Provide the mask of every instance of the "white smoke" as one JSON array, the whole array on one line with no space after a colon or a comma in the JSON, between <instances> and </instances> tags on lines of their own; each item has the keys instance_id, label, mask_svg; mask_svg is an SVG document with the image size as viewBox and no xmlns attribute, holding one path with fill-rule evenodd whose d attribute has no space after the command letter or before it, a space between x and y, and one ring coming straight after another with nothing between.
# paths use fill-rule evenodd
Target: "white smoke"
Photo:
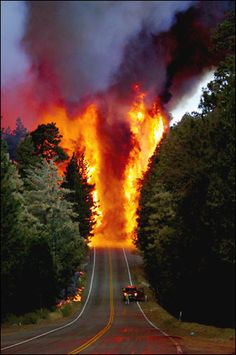
<instances>
[{"instance_id":1,"label":"white smoke","mask_svg":"<svg viewBox=\"0 0 236 355\"><path fill-rule=\"evenodd\" d=\"M24 34L26 22L27 12L27 8L24 2L20 1L1 1L1 75L1 87L10 86L8 85L14 84L15 85L24 78L27 69L29 65L29 60L22 47L21 46L21 41Z\"/></svg>"}]
</instances>

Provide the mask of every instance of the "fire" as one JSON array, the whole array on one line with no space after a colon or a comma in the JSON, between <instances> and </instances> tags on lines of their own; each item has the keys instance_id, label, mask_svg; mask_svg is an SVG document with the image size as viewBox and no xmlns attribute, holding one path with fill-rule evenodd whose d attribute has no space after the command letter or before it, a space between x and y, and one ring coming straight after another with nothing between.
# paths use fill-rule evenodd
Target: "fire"
<instances>
[{"instance_id":1,"label":"fire","mask_svg":"<svg viewBox=\"0 0 236 355\"><path fill-rule=\"evenodd\" d=\"M129 113L130 125L131 132L133 133L134 144L134 148L130 153L129 163L126 169L124 184L124 192L126 199L125 211L126 225L126 229L127 233L130 237L135 238L135 232L137 224L136 219L136 211L138 206L139 196L138 180L142 178L144 172L146 171L150 157L152 156L156 148L162 137L165 130L164 123L164 117L159 110L157 105L153 105L152 112L149 113L144 104L144 100L145 94L139 94Z\"/></svg>"},{"instance_id":2,"label":"fire","mask_svg":"<svg viewBox=\"0 0 236 355\"><path fill-rule=\"evenodd\" d=\"M68 304L74 302L80 302L82 298L81 295L81 294L83 290L83 286L82 288L78 288L77 291L76 295L73 297L68 297L67 299L63 300L62 299L59 303L58 302L56 306L58 309L62 306L66 304Z\"/></svg>"},{"instance_id":3,"label":"fire","mask_svg":"<svg viewBox=\"0 0 236 355\"><path fill-rule=\"evenodd\" d=\"M116 103L112 102L105 113L101 114L99 102L88 105L84 113L73 118L69 118L64 107L54 107L43 115L43 123L55 122L63 136L62 145L71 157L73 152L78 150L83 151L88 165L88 182L95 185L93 193L96 215L96 223L93 236L91 246L133 247L132 241L135 236L136 222L136 210L138 205L139 195L138 181L143 175L147 168L149 160L160 141L166 128L166 120L157 103L153 104L151 110L146 107L145 100L146 94L141 92L139 85L135 83L134 90L136 97L132 105L122 111L122 123L113 120L114 110L118 110Z\"/></svg>"}]
</instances>

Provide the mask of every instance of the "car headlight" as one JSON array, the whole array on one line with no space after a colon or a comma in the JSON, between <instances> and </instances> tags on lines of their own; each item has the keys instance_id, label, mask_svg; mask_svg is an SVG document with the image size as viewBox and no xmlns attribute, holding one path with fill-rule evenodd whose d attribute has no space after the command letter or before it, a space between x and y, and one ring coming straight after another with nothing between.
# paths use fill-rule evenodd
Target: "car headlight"
<instances>
[{"instance_id":1,"label":"car headlight","mask_svg":"<svg viewBox=\"0 0 236 355\"><path fill-rule=\"evenodd\" d=\"M126 294L128 293L124 293L124 296L128 295Z\"/></svg>"},{"instance_id":2,"label":"car headlight","mask_svg":"<svg viewBox=\"0 0 236 355\"><path fill-rule=\"evenodd\" d=\"M134 293L134 296L137 296L137 293Z\"/></svg>"}]
</instances>

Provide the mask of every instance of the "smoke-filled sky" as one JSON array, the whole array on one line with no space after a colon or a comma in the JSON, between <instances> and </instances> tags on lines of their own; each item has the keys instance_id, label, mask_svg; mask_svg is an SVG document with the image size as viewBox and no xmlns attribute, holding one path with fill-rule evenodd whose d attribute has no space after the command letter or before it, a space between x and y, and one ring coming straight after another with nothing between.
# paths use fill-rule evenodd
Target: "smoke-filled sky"
<instances>
[{"instance_id":1,"label":"smoke-filled sky","mask_svg":"<svg viewBox=\"0 0 236 355\"><path fill-rule=\"evenodd\" d=\"M214 79L214 71L209 71L204 75L202 79L197 82L196 86L193 87L192 92L189 93L181 99L179 103L171 110L171 114L173 118L169 124L173 125L179 122L185 113L189 112L190 113L193 111L198 112L200 111L198 107L200 103L200 96L201 98L203 88L206 88L208 83Z\"/></svg>"},{"instance_id":2,"label":"smoke-filled sky","mask_svg":"<svg viewBox=\"0 0 236 355\"><path fill-rule=\"evenodd\" d=\"M29 67L29 61L26 54L21 47L21 41L25 32L26 20L27 12L27 8L24 2L18 1L2 1L1 4L1 75L1 87L10 86L15 80L19 80L23 79L23 76Z\"/></svg>"},{"instance_id":3,"label":"smoke-filled sky","mask_svg":"<svg viewBox=\"0 0 236 355\"><path fill-rule=\"evenodd\" d=\"M209 37L210 30L222 19L223 13L228 8L228 2L216 1L67 1L1 1L1 37L2 107L3 121L12 124L19 115L30 126L44 107L53 103L62 103L69 108L111 90L128 99L131 85L139 82L151 99L160 96L165 107L172 111L183 97L194 89L202 78L217 63L217 59L208 53Z\"/></svg>"}]
</instances>

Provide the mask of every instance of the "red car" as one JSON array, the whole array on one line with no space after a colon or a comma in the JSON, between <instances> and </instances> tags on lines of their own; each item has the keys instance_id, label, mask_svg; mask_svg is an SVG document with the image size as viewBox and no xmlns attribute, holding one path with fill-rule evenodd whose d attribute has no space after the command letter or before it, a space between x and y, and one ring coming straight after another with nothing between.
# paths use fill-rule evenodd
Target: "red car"
<instances>
[{"instance_id":1,"label":"red car","mask_svg":"<svg viewBox=\"0 0 236 355\"><path fill-rule=\"evenodd\" d=\"M138 288L135 286L129 285L123 288L122 287L123 300L125 300L127 295L128 295L130 301L145 301L146 299L145 295L144 290L143 288Z\"/></svg>"}]
</instances>

